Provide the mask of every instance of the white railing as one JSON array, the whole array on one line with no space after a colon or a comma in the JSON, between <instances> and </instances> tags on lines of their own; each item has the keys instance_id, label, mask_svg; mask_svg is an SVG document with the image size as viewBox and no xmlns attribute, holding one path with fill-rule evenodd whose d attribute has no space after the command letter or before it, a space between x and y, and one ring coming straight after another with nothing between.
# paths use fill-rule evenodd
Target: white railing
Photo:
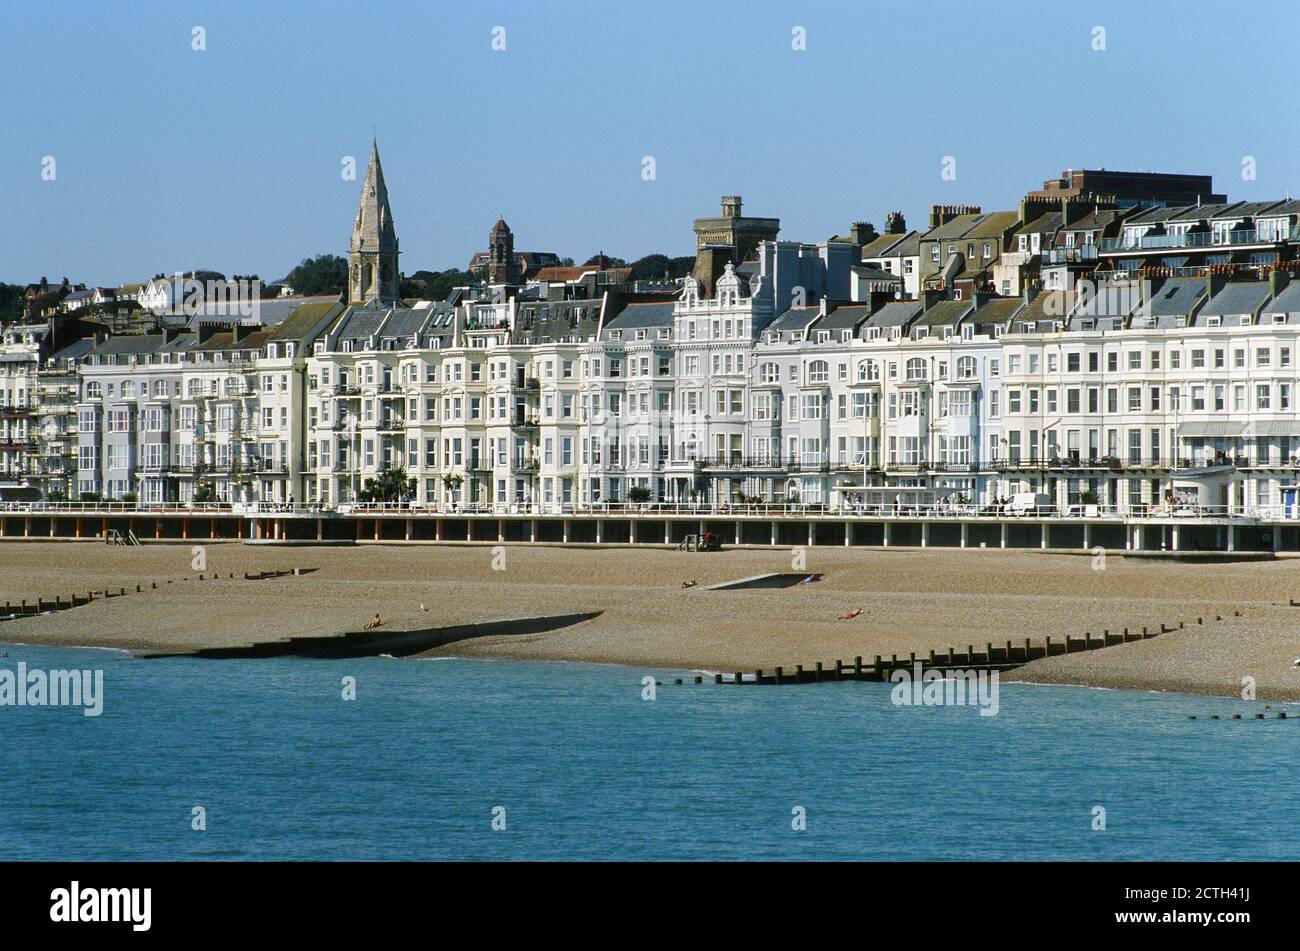
<instances>
[{"instance_id":1,"label":"white railing","mask_svg":"<svg viewBox=\"0 0 1300 951\"><path fill-rule=\"evenodd\" d=\"M546 516L655 518L660 517L760 517L910 520L914 519L1020 519L1064 521L1154 519L1198 520L1231 518L1267 521L1300 520L1300 505L1228 506L1187 503L1123 505L1022 506L993 504L834 504L789 502L720 504L679 502L529 503L430 503L415 501L348 503L295 502L191 503L13 501L0 503L0 514L41 515L223 515L238 517L264 515L337 515Z\"/></svg>"}]
</instances>

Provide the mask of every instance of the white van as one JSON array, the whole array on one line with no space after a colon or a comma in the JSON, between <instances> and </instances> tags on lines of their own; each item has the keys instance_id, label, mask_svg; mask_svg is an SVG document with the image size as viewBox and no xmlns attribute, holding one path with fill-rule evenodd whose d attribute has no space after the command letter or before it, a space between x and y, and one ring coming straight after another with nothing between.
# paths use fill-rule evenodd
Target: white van
<instances>
[{"instance_id":1,"label":"white van","mask_svg":"<svg viewBox=\"0 0 1300 951\"><path fill-rule=\"evenodd\" d=\"M1046 493L1023 492L1011 495L1008 499L1006 507L1007 514L1016 516L1033 515L1048 515L1053 513L1053 506L1051 496Z\"/></svg>"}]
</instances>

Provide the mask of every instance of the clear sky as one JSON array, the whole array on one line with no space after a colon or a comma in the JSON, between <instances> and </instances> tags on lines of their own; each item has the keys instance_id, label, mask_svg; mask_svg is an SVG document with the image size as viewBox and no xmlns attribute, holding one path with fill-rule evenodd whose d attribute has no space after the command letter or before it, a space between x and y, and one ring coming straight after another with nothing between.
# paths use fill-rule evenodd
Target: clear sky
<instances>
[{"instance_id":1,"label":"clear sky","mask_svg":"<svg viewBox=\"0 0 1300 951\"><path fill-rule=\"evenodd\" d=\"M742 194L747 214L781 218L783 238L816 241L896 209L921 226L931 202L968 203L1003 209L1068 166L1210 173L1232 199L1266 199L1300 191L1300 2L902 0L525 2L418 0L355 2L78 2L7 0L0 12L0 281L60 279L110 285L192 267L278 279L305 255L345 253L373 128L377 135L406 271L464 266L503 212L521 250L549 250L582 260L599 250L630 260L647 253L692 254L691 218L716 213L720 194ZM350 154L359 162L357 180L343 180L342 162ZM941 177L944 156L955 158L955 180ZM806 50L791 49L796 26L805 30ZM504 27L505 50L493 50L493 28ZM1242 180L1245 156L1254 158L1256 179ZM194 51L193 28L205 30L206 50ZM654 180L643 179L644 157L654 158ZM53 156L54 181L41 177Z\"/></svg>"}]
</instances>

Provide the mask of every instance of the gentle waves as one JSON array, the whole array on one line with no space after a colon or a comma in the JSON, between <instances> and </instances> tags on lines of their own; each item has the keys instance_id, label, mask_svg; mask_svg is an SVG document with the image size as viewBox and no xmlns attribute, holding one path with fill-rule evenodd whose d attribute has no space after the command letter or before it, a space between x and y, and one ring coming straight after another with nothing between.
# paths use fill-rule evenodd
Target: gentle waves
<instances>
[{"instance_id":1,"label":"gentle waves","mask_svg":"<svg viewBox=\"0 0 1300 951\"><path fill-rule=\"evenodd\" d=\"M1028 685L1002 685L998 716L981 717L975 707L894 707L885 684L847 683L779 687L692 685L690 675L660 671L656 700L642 700L642 670L591 665L453 660L140 661L115 652L8 646L0 668L101 668L104 672L104 713L88 718L77 708L0 706L0 857L7 859L1083 859L1294 859L1300 856L1300 721L1205 719L1263 710L1263 705L1217 699ZM356 678L356 700L342 700L344 677ZM191 829L195 806L205 810L207 831ZM1105 808L1106 831L1093 831L1096 806ZM504 831L492 830L495 807L504 807ZM801 807L807 830L791 829Z\"/></svg>"}]
</instances>

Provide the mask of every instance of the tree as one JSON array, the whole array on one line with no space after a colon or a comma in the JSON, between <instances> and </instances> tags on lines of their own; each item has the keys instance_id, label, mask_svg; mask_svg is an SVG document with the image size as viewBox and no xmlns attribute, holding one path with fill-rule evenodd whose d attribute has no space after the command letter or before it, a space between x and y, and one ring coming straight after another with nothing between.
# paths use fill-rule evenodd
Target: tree
<instances>
[{"instance_id":1,"label":"tree","mask_svg":"<svg viewBox=\"0 0 1300 951\"><path fill-rule=\"evenodd\" d=\"M24 307L24 287L20 285L12 285L0 283L0 326L22 319Z\"/></svg>"},{"instance_id":2,"label":"tree","mask_svg":"<svg viewBox=\"0 0 1300 951\"><path fill-rule=\"evenodd\" d=\"M639 504L649 502L652 495L651 489L646 486L635 485L629 488L627 492L627 497L630 502Z\"/></svg>"},{"instance_id":3,"label":"tree","mask_svg":"<svg viewBox=\"0 0 1300 951\"><path fill-rule=\"evenodd\" d=\"M368 478L358 496L359 501L388 503L401 501L413 497L417 490L417 479L408 477L403 467L382 470L376 478Z\"/></svg>"},{"instance_id":4,"label":"tree","mask_svg":"<svg viewBox=\"0 0 1300 951\"><path fill-rule=\"evenodd\" d=\"M454 288L478 284L486 280L487 276L485 268L475 272L465 271L454 268L439 272L421 270L403 278L400 287L400 295L404 298L418 298L428 300L445 300Z\"/></svg>"},{"instance_id":5,"label":"tree","mask_svg":"<svg viewBox=\"0 0 1300 951\"><path fill-rule=\"evenodd\" d=\"M693 269L695 260L693 256L677 257L669 257L663 254L655 253L643 257L632 264L632 270L629 279L633 281L661 279L671 280L689 275Z\"/></svg>"},{"instance_id":6,"label":"tree","mask_svg":"<svg viewBox=\"0 0 1300 951\"><path fill-rule=\"evenodd\" d=\"M296 294L307 296L320 296L342 293L348 284L348 262L340 256L331 254L322 254L313 258L305 259L287 275L284 282L290 285Z\"/></svg>"}]
</instances>

